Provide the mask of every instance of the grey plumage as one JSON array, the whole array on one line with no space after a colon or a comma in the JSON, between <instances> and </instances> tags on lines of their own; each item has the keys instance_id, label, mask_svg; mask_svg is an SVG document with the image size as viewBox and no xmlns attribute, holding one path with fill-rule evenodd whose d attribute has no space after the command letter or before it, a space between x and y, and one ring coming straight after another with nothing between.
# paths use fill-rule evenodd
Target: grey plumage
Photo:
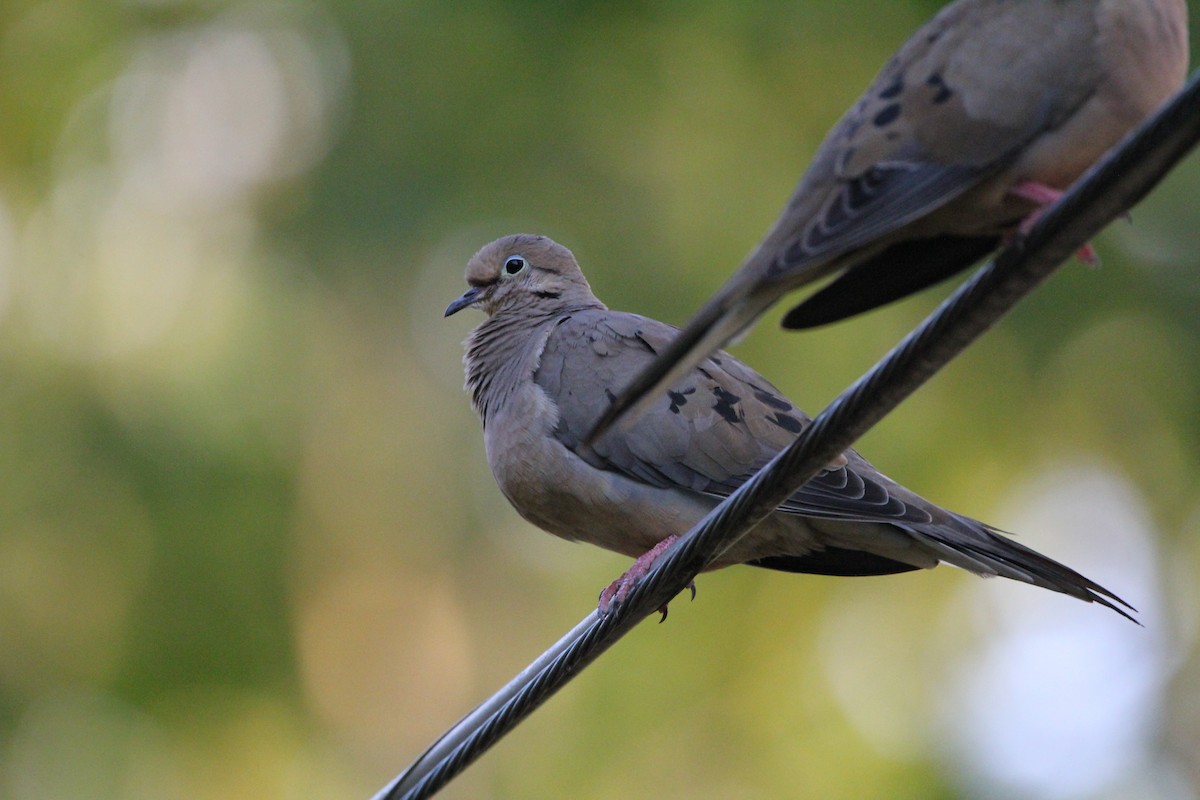
<instances>
[{"instance_id":1,"label":"grey plumage","mask_svg":"<svg viewBox=\"0 0 1200 800\"><path fill-rule=\"evenodd\" d=\"M1007 240L1181 85L1188 62L1187 7L1182 0L955 0L921 28L904 45L826 138L778 219L755 250L652 364L623 387L597 424L596 433L690 371L702 358L744 331L785 294L831 275L834 279L785 315L784 327L806 328L829 323L901 298L968 267Z\"/></svg>"},{"instance_id":2,"label":"grey plumage","mask_svg":"<svg viewBox=\"0 0 1200 800\"><path fill-rule=\"evenodd\" d=\"M810 424L810 419L761 376L724 351L707 358L637 419L611 430L590 448L581 446L590 425L620 387L655 358L677 332L671 326L640 316L608 310L594 295L570 251L547 238L522 234L503 238L483 247L467 265L468 292L448 306L447 315L472 306L488 314L466 342L466 385L483 423L487 460L501 490L523 517L549 532L637 557L670 535L682 534ZM1103 604L1124 614L1116 595L1066 567L1006 538L988 525L938 507L884 476L852 449L800 490L713 566L746 563L790 571L842 575L884 574L933 567L941 560L981 575L1000 575Z\"/></svg>"}]
</instances>

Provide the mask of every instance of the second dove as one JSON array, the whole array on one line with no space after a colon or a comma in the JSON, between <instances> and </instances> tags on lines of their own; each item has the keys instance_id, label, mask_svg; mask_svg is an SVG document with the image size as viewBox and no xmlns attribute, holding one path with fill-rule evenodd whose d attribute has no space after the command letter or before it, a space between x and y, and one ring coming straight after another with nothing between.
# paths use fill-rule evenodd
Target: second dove
<instances>
[{"instance_id":1,"label":"second dove","mask_svg":"<svg viewBox=\"0 0 1200 800\"><path fill-rule=\"evenodd\" d=\"M885 66L862 97L829 133L775 224L730 280L703 306L659 357L620 392L597 426L596 435L648 395L658 395L713 351L747 328L785 294L831 274L837 277L784 316L784 327L805 328L828 323L896 300L960 271L1012 239L1102 155L1182 85L1188 62L1187 9L1184 0L955 0L912 36Z\"/></svg>"}]
</instances>

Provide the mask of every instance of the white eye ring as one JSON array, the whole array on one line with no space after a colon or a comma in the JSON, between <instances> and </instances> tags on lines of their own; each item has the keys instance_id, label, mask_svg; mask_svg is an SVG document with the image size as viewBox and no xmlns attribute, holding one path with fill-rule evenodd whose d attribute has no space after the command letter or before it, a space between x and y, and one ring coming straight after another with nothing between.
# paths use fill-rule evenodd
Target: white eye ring
<instances>
[{"instance_id":1,"label":"white eye ring","mask_svg":"<svg viewBox=\"0 0 1200 800\"><path fill-rule=\"evenodd\" d=\"M516 275L526 267L527 263L525 258L518 255L508 257L504 264L504 273L507 275Z\"/></svg>"}]
</instances>

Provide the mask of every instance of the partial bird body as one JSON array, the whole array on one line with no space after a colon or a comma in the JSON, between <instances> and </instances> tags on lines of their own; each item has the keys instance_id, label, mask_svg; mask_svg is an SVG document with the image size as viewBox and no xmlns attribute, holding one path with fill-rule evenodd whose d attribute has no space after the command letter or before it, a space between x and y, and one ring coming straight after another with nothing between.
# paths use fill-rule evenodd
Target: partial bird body
<instances>
[{"instance_id":1,"label":"partial bird body","mask_svg":"<svg viewBox=\"0 0 1200 800\"><path fill-rule=\"evenodd\" d=\"M447 315L471 306L488 314L466 342L466 385L483 423L487 461L503 493L524 518L553 534L637 557L670 536L682 535L809 425L810 419L761 376L724 351L707 358L637 419L606 434L589 449L582 444L591 424L633 373L645 368L672 339L677 329L643 316L611 311L595 297L570 251L543 236L515 235L492 242L473 257L467 267L468 292L448 306ZM1077 573L1002 536L987 525L936 506L881 474L856 452L850 449L723 555L713 568L745 563L797 572L842 575L887 574L951 563L981 575L1000 575L1115 607L1116 596Z\"/></svg>"},{"instance_id":2,"label":"partial bird body","mask_svg":"<svg viewBox=\"0 0 1200 800\"><path fill-rule=\"evenodd\" d=\"M648 395L660 393L711 352L748 328L783 295L827 276L835 278L784 316L784 327L808 329L894 301L958 272L1013 238L1022 220L1042 207L1030 192L1013 191L1024 184L1060 193L1180 86L1187 70L1187 12L1184 0L958 0L945 8L905 43L858 102L831 130L777 221L731 279L699 311L669 348L621 392L597 428L597 433Z\"/></svg>"}]
</instances>

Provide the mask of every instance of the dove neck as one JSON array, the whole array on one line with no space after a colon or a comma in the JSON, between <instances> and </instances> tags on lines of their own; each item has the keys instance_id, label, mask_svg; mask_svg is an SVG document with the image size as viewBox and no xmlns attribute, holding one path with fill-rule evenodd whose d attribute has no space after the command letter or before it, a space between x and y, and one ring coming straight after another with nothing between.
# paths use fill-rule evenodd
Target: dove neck
<instances>
[{"instance_id":1,"label":"dove neck","mask_svg":"<svg viewBox=\"0 0 1200 800\"><path fill-rule=\"evenodd\" d=\"M536 370L547 339L559 322L567 320L572 312L600 304L542 312L530 308L520 314L504 313L492 315L472 331L465 344L466 389L470 392L473 406L486 428L490 419L505 408L526 377Z\"/></svg>"}]
</instances>

